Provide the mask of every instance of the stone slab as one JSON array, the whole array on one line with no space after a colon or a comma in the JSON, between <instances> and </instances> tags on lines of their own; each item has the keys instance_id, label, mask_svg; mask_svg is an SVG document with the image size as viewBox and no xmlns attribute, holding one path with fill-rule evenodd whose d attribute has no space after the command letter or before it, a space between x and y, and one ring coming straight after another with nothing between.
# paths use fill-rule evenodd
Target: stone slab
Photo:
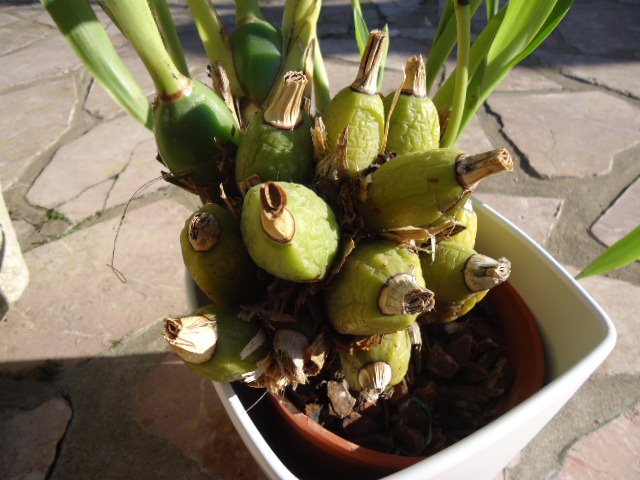
<instances>
[{"instance_id":1,"label":"stone slab","mask_svg":"<svg viewBox=\"0 0 640 480\"><path fill-rule=\"evenodd\" d=\"M27 20L22 20L17 23L13 23L7 26L1 26L0 31L0 55L4 55L12 51L25 47L46 36L51 31L44 26Z\"/></svg>"},{"instance_id":2,"label":"stone slab","mask_svg":"<svg viewBox=\"0 0 640 480\"><path fill-rule=\"evenodd\" d=\"M545 76L535 69L524 66L518 66L511 70L495 90L495 92L516 92L539 91L557 91L562 90L562 86Z\"/></svg>"},{"instance_id":3,"label":"stone slab","mask_svg":"<svg viewBox=\"0 0 640 480\"><path fill-rule=\"evenodd\" d=\"M640 477L640 404L636 404L633 408L593 433L581 439L574 444L567 453L564 465L556 480L583 480L628 479Z\"/></svg>"},{"instance_id":4,"label":"stone slab","mask_svg":"<svg viewBox=\"0 0 640 480\"><path fill-rule=\"evenodd\" d=\"M637 144L640 140L640 110L614 96L598 91L585 91L581 92L551 93L529 95L493 95L488 102L491 109L502 119L505 133L527 157L532 168L543 177L582 177L607 174L611 169L615 155Z\"/></svg>"},{"instance_id":5,"label":"stone slab","mask_svg":"<svg viewBox=\"0 0 640 480\"><path fill-rule=\"evenodd\" d=\"M630 4L624 5L618 2L593 0L577 2L559 26L560 32L565 41L585 53L598 54L621 51L637 51L637 43L630 40L640 38L640 24L637 20L640 15L640 5L634 5Z\"/></svg>"},{"instance_id":6,"label":"stone slab","mask_svg":"<svg viewBox=\"0 0 640 480\"><path fill-rule=\"evenodd\" d=\"M189 458L193 459L205 470L218 478L257 480L266 478L237 433L215 391L212 382L202 379L189 370L176 354L168 354L161 363L151 370L136 391L136 399L132 412L133 418L149 432L166 440L179 449Z\"/></svg>"},{"instance_id":7,"label":"stone slab","mask_svg":"<svg viewBox=\"0 0 640 480\"><path fill-rule=\"evenodd\" d=\"M56 456L56 449L58 443L64 435L72 415L71 406L63 399L59 397L48 401L34 410L27 411L15 410L11 412L5 412L0 418L0 439L4 439L3 446L0 450L0 470L5 480L44 480Z\"/></svg>"},{"instance_id":8,"label":"stone slab","mask_svg":"<svg viewBox=\"0 0 640 480\"><path fill-rule=\"evenodd\" d=\"M456 143L456 147L469 153L473 154L491 150L499 146L494 146L485 133L483 129L480 121L476 115L468 124L460 138Z\"/></svg>"},{"instance_id":9,"label":"stone slab","mask_svg":"<svg viewBox=\"0 0 640 480\"><path fill-rule=\"evenodd\" d=\"M51 359L70 364L98 355L127 334L157 321L165 315L181 313L187 309L184 285L184 273L179 244L179 233L190 211L170 200L162 200L152 204L129 211L120 231L116 248L115 265L127 277L127 283L122 283L108 267L111 257L118 218L113 218L27 252L24 256L31 274L29 287L0 324L0 370L15 370Z\"/></svg>"},{"instance_id":10,"label":"stone slab","mask_svg":"<svg viewBox=\"0 0 640 480\"><path fill-rule=\"evenodd\" d=\"M534 54L543 64L559 71L566 76L580 80L587 83L599 86L636 98L640 98L640 85L636 80L640 75L640 62L629 58L609 57L590 55L563 54L546 52L541 52Z\"/></svg>"},{"instance_id":11,"label":"stone slab","mask_svg":"<svg viewBox=\"0 0 640 480\"><path fill-rule=\"evenodd\" d=\"M8 13L2 12L0 12L0 26L5 26L15 22L19 20L19 18L15 16Z\"/></svg>"},{"instance_id":12,"label":"stone slab","mask_svg":"<svg viewBox=\"0 0 640 480\"><path fill-rule=\"evenodd\" d=\"M602 307L610 317L615 325L618 337L613 351L595 373L599 375L614 375L621 374L636 375L640 373L640 365L637 359L640 358L640 333L637 327L637 313L640 309L640 288L630 283L601 276L595 276L580 280L581 284ZM578 270L571 269L571 273L576 274Z\"/></svg>"},{"instance_id":13,"label":"stone slab","mask_svg":"<svg viewBox=\"0 0 640 480\"><path fill-rule=\"evenodd\" d=\"M143 382L147 372L158 364L166 355L167 344L162 338L162 323L159 321L126 337L107 352L67 371L64 377L64 388L73 407L74 417L65 437L55 470L49 477L53 480L81 479L120 480L126 479L145 480L211 480L212 476L204 471L193 461L185 457L181 451L168 442L145 431L133 418L131 410L135 402L135 393L138 385Z\"/></svg>"},{"instance_id":14,"label":"stone slab","mask_svg":"<svg viewBox=\"0 0 640 480\"><path fill-rule=\"evenodd\" d=\"M140 195L146 195L159 189L169 184L160 179L160 172L166 169L158 162L155 159L157 152L156 144L154 139L150 139L139 144L133 149L130 161L114 181L105 204L105 208L109 208L115 206L124 204L129 201L137 191Z\"/></svg>"},{"instance_id":15,"label":"stone slab","mask_svg":"<svg viewBox=\"0 0 640 480\"><path fill-rule=\"evenodd\" d=\"M51 80L81 66L81 62L62 35L55 34L49 37L33 43L27 47L13 52L2 57L3 72L0 78L0 91L12 87L28 84L37 80ZM35 100L42 101L41 96Z\"/></svg>"},{"instance_id":16,"label":"stone slab","mask_svg":"<svg viewBox=\"0 0 640 480\"><path fill-rule=\"evenodd\" d=\"M0 182L5 190L14 186L35 157L51 146L68 130L72 116L75 110L77 101L73 79L69 77L48 80L42 84L11 92L0 96L0 103L5 112L12 112L0 116L0 172Z\"/></svg>"},{"instance_id":17,"label":"stone slab","mask_svg":"<svg viewBox=\"0 0 640 480\"><path fill-rule=\"evenodd\" d=\"M606 246L610 246L634 229L638 224L638 218L637 213L640 202L640 179L636 179L616 200L595 223L591 229L592 233Z\"/></svg>"},{"instance_id":18,"label":"stone slab","mask_svg":"<svg viewBox=\"0 0 640 480\"><path fill-rule=\"evenodd\" d=\"M63 215L63 217L71 223L75 224L85 219L101 213L104 208L115 180L113 179L108 179L96 184L88 187L84 189L78 194L62 204L51 209Z\"/></svg>"},{"instance_id":19,"label":"stone slab","mask_svg":"<svg viewBox=\"0 0 640 480\"><path fill-rule=\"evenodd\" d=\"M533 238L539 244L544 245L551 234L562 212L563 200L558 198L528 197L523 197L483 192L477 192L473 196L486 203L503 215Z\"/></svg>"},{"instance_id":20,"label":"stone slab","mask_svg":"<svg viewBox=\"0 0 640 480\"><path fill-rule=\"evenodd\" d=\"M33 204L48 208L55 208L66 214L65 204L69 202L107 180L113 180L124 171L131 159L133 152L138 145L152 138L152 133L130 117L126 116L99 124L77 139L66 144L58 150L52 159L35 181L27 193L27 199ZM85 197L86 201L82 205L85 213L92 214L104 208L107 197L94 194ZM78 217L77 213L73 212L74 217Z\"/></svg>"}]
</instances>

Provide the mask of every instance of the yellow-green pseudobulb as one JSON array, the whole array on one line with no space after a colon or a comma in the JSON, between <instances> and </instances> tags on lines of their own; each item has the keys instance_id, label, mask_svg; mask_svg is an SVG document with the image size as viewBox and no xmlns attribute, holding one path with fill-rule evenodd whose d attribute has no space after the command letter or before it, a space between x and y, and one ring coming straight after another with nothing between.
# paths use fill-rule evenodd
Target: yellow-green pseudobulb
<instances>
[{"instance_id":1,"label":"yellow-green pseudobulb","mask_svg":"<svg viewBox=\"0 0 640 480\"><path fill-rule=\"evenodd\" d=\"M260 285L258 279L258 269L251 259L243 243L238 222L226 209L214 204L206 204L188 218L181 232L180 241L184 264L198 286L210 299L219 304L241 304L255 301L260 293Z\"/></svg>"},{"instance_id":2,"label":"yellow-green pseudobulb","mask_svg":"<svg viewBox=\"0 0 640 480\"><path fill-rule=\"evenodd\" d=\"M334 149L343 130L348 126L349 136L347 148L349 153L348 162L348 171L351 176L355 176L370 166L380 152L382 139L384 132L384 106L377 90L377 76L380 65L381 56L386 38L386 34L381 31L373 31L370 36L367 48L364 52L356 80L349 86L341 90L331 101L323 113L323 118L327 132L329 149Z\"/></svg>"},{"instance_id":3,"label":"yellow-green pseudobulb","mask_svg":"<svg viewBox=\"0 0 640 480\"><path fill-rule=\"evenodd\" d=\"M164 325L165 329L164 337L173 351L177 353L194 372L203 377L218 382L228 382L243 379L251 381L260 375L261 363L267 357L266 336L257 323L243 320L239 318L240 311L239 307L209 305L198 310L190 316L165 319Z\"/></svg>"},{"instance_id":4,"label":"yellow-green pseudobulb","mask_svg":"<svg viewBox=\"0 0 640 480\"><path fill-rule=\"evenodd\" d=\"M338 247L339 229L335 215L327 203L311 190L303 185L284 182L269 182L252 187L246 194L241 219L241 229L244 242L253 260L262 268L276 277L296 282L313 282L321 280L327 274L336 255Z\"/></svg>"}]
</instances>

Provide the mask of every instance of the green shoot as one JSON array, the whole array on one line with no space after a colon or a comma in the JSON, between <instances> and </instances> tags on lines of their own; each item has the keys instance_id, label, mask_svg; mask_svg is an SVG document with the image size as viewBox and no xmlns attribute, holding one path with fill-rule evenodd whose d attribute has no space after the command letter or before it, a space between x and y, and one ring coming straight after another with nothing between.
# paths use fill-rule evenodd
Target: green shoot
<instances>
[{"instance_id":1,"label":"green shoot","mask_svg":"<svg viewBox=\"0 0 640 480\"><path fill-rule=\"evenodd\" d=\"M166 0L148 0L149 5L163 40L165 46L170 56L180 72L185 76L189 76L187 63L177 31L176 27L167 4Z\"/></svg>"},{"instance_id":2,"label":"green shoot","mask_svg":"<svg viewBox=\"0 0 640 480\"><path fill-rule=\"evenodd\" d=\"M228 36L224 26L216 11L212 0L187 0L188 5L195 22L198 33L201 39L209 60L209 62L212 66L219 62L226 72L229 82L232 94L237 97L243 96L243 94L233 62L231 49Z\"/></svg>"},{"instance_id":3,"label":"green shoot","mask_svg":"<svg viewBox=\"0 0 640 480\"><path fill-rule=\"evenodd\" d=\"M58 28L68 41L78 56L83 62L89 71L115 101L127 111L133 118L147 127L151 129L151 106L142 89L131 74L116 51L105 30L99 22L94 12L86 0L41 0L44 6L55 22Z\"/></svg>"},{"instance_id":4,"label":"green shoot","mask_svg":"<svg viewBox=\"0 0 640 480\"><path fill-rule=\"evenodd\" d=\"M453 96L452 108L441 143L441 147L449 147L453 145L457 137L460 124L463 117L469 73L469 60L471 36L470 26L471 20L469 3L462 0L456 0L455 5L455 11L457 30L457 66L455 74L455 88Z\"/></svg>"},{"instance_id":5,"label":"green shoot","mask_svg":"<svg viewBox=\"0 0 640 480\"><path fill-rule=\"evenodd\" d=\"M632 263L640 258L640 225L632 231L606 250L588 266L575 277L579 279L594 275L603 274Z\"/></svg>"}]
</instances>

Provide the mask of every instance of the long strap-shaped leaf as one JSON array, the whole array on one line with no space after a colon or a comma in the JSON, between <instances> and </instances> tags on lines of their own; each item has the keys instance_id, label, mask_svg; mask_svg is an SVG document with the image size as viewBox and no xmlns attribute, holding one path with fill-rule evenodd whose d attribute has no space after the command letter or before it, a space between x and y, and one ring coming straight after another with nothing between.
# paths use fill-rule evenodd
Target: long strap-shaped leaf
<instances>
[{"instance_id":1,"label":"long strap-shaped leaf","mask_svg":"<svg viewBox=\"0 0 640 480\"><path fill-rule=\"evenodd\" d=\"M622 267L640 259L640 225L632 231L606 250L588 266L575 277L578 278L583 278L594 275L603 274L618 268Z\"/></svg>"},{"instance_id":2,"label":"long strap-shaped leaf","mask_svg":"<svg viewBox=\"0 0 640 480\"><path fill-rule=\"evenodd\" d=\"M99 22L87 0L41 0L58 27L89 71L113 98L119 104L136 120L151 130L151 106L142 89L131 74L116 51L105 30Z\"/></svg>"},{"instance_id":3,"label":"long strap-shaped leaf","mask_svg":"<svg viewBox=\"0 0 640 480\"><path fill-rule=\"evenodd\" d=\"M217 13L213 0L187 0L188 5L194 19L199 34L211 65L215 65L218 61L223 67L227 75L232 93L236 97L244 96L233 62L231 47L226 29Z\"/></svg>"},{"instance_id":4,"label":"long strap-shaped leaf","mask_svg":"<svg viewBox=\"0 0 640 480\"><path fill-rule=\"evenodd\" d=\"M178 34L177 29L171 14L166 0L148 0L149 5L163 40L164 45L179 71L185 76L189 76L189 72L185 56Z\"/></svg>"},{"instance_id":5,"label":"long strap-shaped leaf","mask_svg":"<svg viewBox=\"0 0 640 480\"><path fill-rule=\"evenodd\" d=\"M482 104L513 67L517 65L528 56L552 33L571 7L573 0L560 0L556 1L546 0L527 0L536 3L552 4L550 12L542 22L538 20L527 28L537 27L533 34L527 30L526 23L519 26L524 30L521 37L514 37L512 46L502 46L506 50L510 50L510 60L504 65L496 61L489 63L488 59L481 76L476 74L469 84L466 107L458 134L459 136L475 115ZM499 30L508 28L506 16ZM513 7L511 1L507 8L507 15L509 15L508 9ZM528 43L523 45L523 38L528 39Z\"/></svg>"},{"instance_id":6,"label":"long strap-shaped leaf","mask_svg":"<svg viewBox=\"0 0 640 480\"><path fill-rule=\"evenodd\" d=\"M439 24L429 52L426 71L427 89L430 94L434 84L440 72L445 61L451 53L456 43L456 21L454 5L454 0L449 0L444 9L441 15ZM472 0L469 5L470 11L470 16L473 17L483 0Z\"/></svg>"},{"instance_id":7,"label":"long strap-shaped leaf","mask_svg":"<svg viewBox=\"0 0 640 480\"><path fill-rule=\"evenodd\" d=\"M504 18L507 8L503 8L492 18L473 43L470 50L469 71L469 78L472 79L480 69L486 61L486 56L490 46L493 41ZM451 109L452 102L455 83L455 70L447 79L434 96L433 101L439 111L447 111ZM472 93L468 90L467 94Z\"/></svg>"}]
</instances>

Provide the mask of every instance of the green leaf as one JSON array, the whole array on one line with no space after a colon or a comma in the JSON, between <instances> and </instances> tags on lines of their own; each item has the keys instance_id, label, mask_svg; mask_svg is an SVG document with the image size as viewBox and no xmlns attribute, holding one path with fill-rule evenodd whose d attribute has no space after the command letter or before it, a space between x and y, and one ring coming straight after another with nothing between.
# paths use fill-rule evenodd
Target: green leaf
<instances>
[{"instance_id":1,"label":"green leaf","mask_svg":"<svg viewBox=\"0 0 640 480\"><path fill-rule=\"evenodd\" d=\"M431 46L427 62L426 76L427 82L427 91L431 92L436 79L440 73L445 61L451 53L456 43L456 22L454 5L453 0L449 0L442 14L437 31ZM470 16L473 17L483 0L471 0L470 5Z\"/></svg>"},{"instance_id":2,"label":"green leaf","mask_svg":"<svg viewBox=\"0 0 640 480\"><path fill-rule=\"evenodd\" d=\"M594 275L606 273L629 264L640 259L640 226L639 226L606 250L588 266L575 277L579 279Z\"/></svg>"},{"instance_id":3,"label":"green leaf","mask_svg":"<svg viewBox=\"0 0 640 480\"><path fill-rule=\"evenodd\" d=\"M364 18L359 0L351 0L353 12L353 16L356 40L358 47L360 55L363 54L367 44L369 35L369 30L366 23Z\"/></svg>"},{"instance_id":4,"label":"green leaf","mask_svg":"<svg viewBox=\"0 0 640 480\"><path fill-rule=\"evenodd\" d=\"M185 76L189 76L188 68L185 56L180 41L175 24L172 17L166 0L148 0L149 5L163 40L164 45L179 71Z\"/></svg>"},{"instance_id":5,"label":"green leaf","mask_svg":"<svg viewBox=\"0 0 640 480\"><path fill-rule=\"evenodd\" d=\"M377 82L377 88L380 92L382 88L384 74L385 72L386 62L390 44L390 38L388 24L385 24L384 31L386 35L386 40L383 51L381 55L380 66L378 73Z\"/></svg>"},{"instance_id":6,"label":"green leaf","mask_svg":"<svg viewBox=\"0 0 640 480\"><path fill-rule=\"evenodd\" d=\"M531 40L518 52L511 46L503 45L504 50L511 50L511 59L507 64L502 66L495 62L491 64L487 63L483 78L472 78L469 87L469 93L460 132L462 131L475 115L480 106L506 76L510 70L532 53L553 31L559 24L573 4L573 0L557 0L546 19L540 23L539 29L532 35L527 31L522 34ZM509 15L508 10L513 5L509 2L507 9L507 15ZM505 28L504 21L499 30ZM518 40L520 46L522 41Z\"/></svg>"},{"instance_id":7,"label":"green leaf","mask_svg":"<svg viewBox=\"0 0 640 480\"><path fill-rule=\"evenodd\" d=\"M87 0L41 0L44 6L62 33L93 76L115 100L119 104L135 119L150 129L152 113L150 104L142 89L131 74L116 51L105 30L99 22Z\"/></svg>"},{"instance_id":8,"label":"green leaf","mask_svg":"<svg viewBox=\"0 0 640 480\"><path fill-rule=\"evenodd\" d=\"M500 8L499 7L500 1L498 0L486 0L487 20L488 21L489 21L496 15Z\"/></svg>"},{"instance_id":9,"label":"green leaf","mask_svg":"<svg viewBox=\"0 0 640 480\"><path fill-rule=\"evenodd\" d=\"M471 46L469 66L469 78L472 79L476 75L482 78L486 61L486 56L490 46L498 31L506 13L506 8L504 8L495 15L478 36ZM455 70L448 78L433 98L433 101L439 111L448 111L451 107L453 96L455 81ZM478 86L481 82L476 76L476 81L468 87L467 95L471 94L472 85Z\"/></svg>"}]
</instances>

